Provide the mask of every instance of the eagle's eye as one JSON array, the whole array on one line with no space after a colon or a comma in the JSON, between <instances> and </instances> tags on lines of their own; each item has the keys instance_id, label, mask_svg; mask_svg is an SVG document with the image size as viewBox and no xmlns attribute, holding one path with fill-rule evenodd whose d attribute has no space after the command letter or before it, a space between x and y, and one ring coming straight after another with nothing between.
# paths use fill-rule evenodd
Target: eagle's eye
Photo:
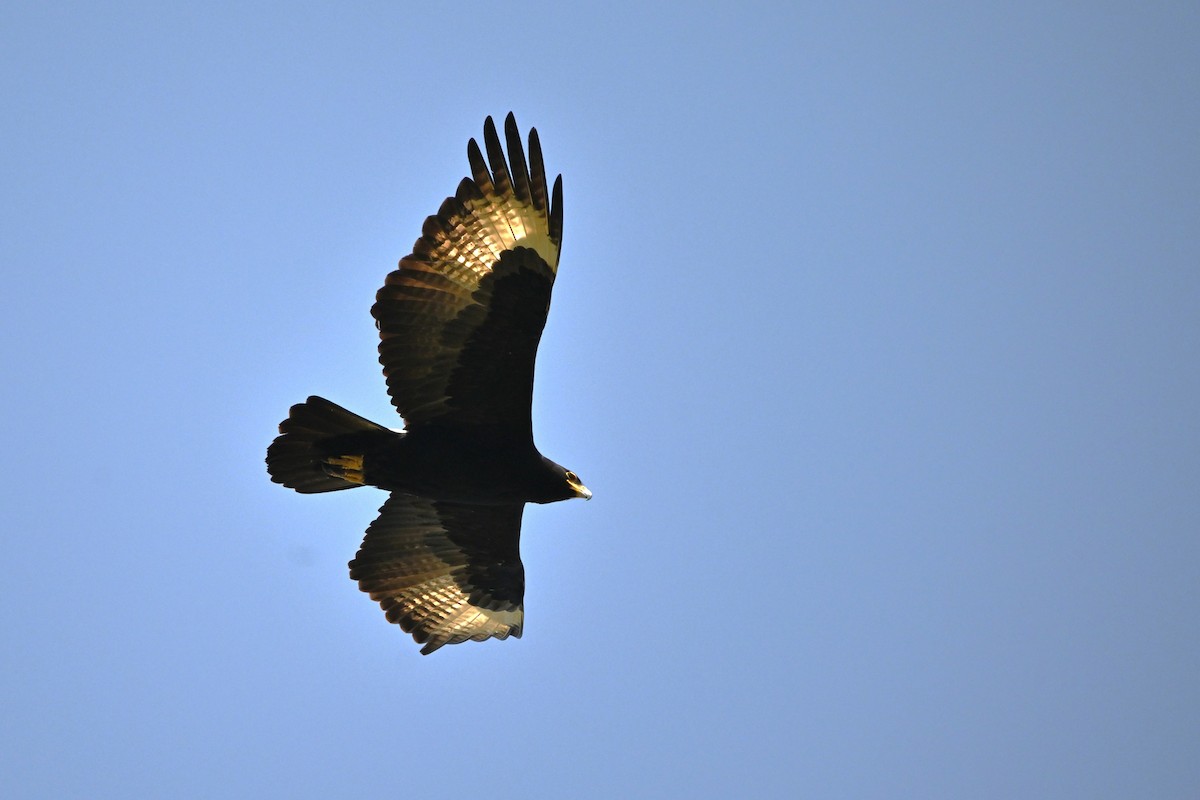
<instances>
[{"instance_id":1,"label":"eagle's eye","mask_svg":"<svg viewBox=\"0 0 1200 800\"><path fill-rule=\"evenodd\" d=\"M566 480L571 483L578 483L579 481L578 476L573 472L568 470L565 474Z\"/></svg>"}]
</instances>

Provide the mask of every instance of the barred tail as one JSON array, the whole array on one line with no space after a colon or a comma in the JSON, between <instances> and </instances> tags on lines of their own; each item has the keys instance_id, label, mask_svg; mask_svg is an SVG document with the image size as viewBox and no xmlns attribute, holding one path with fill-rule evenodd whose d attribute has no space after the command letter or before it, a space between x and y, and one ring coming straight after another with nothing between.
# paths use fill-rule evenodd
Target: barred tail
<instances>
[{"instance_id":1,"label":"barred tail","mask_svg":"<svg viewBox=\"0 0 1200 800\"><path fill-rule=\"evenodd\" d=\"M351 488L364 484L363 455L398 435L394 432L320 397L312 396L303 403L292 406L288 418L279 425L280 434L267 449L266 463L271 480L302 493L317 493Z\"/></svg>"}]
</instances>

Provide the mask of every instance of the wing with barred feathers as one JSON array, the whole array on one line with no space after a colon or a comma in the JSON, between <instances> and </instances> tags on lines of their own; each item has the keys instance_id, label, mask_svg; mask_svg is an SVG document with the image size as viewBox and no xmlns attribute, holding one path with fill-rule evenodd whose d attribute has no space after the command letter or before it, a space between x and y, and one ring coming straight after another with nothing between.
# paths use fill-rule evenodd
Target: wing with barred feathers
<instances>
[{"instance_id":1,"label":"wing with barred feathers","mask_svg":"<svg viewBox=\"0 0 1200 800\"><path fill-rule=\"evenodd\" d=\"M484 135L487 163L474 138L467 145L471 174L425 223L422 235L379 291L372 312L381 333L380 357L392 401L410 428L423 424L482 425L530 432L530 411L535 355L548 310L559 257L562 228L561 175L549 191L537 131L530 129L528 166L514 117L510 112L505 122L508 161L491 117L486 120Z\"/></svg>"},{"instance_id":2,"label":"wing with barred feathers","mask_svg":"<svg viewBox=\"0 0 1200 800\"><path fill-rule=\"evenodd\" d=\"M369 527L360 551L350 565L350 577L382 607L389 621L398 624L423 646L421 653L426 655L445 645L522 635L524 574L518 551L523 504L493 506L446 503L394 492L380 510L380 515Z\"/></svg>"}]
</instances>

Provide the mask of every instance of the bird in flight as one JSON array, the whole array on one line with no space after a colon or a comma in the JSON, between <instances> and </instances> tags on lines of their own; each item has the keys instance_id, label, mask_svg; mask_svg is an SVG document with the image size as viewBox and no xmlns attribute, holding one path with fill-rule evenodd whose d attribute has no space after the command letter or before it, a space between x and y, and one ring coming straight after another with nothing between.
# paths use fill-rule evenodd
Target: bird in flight
<instances>
[{"instance_id":1,"label":"bird in flight","mask_svg":"<svg viewBox=\"0 0 1200 800\"><path fill-rule=\"evenodd\" d=\"M531 405L536 352L546 320L559 259L562 230L561 174L549 191L537 131L529 130L528 163L512 113L504 120L508 160L491 117L486 118L483 138L487 161L474 138L467 143L470 175L426 222L412 250L387 277L371 310L380 334L379 355L391 401L405 422L403 431L390 430L316 395L292 407L265 456L271 480L304 494L374 486L390 492L350 566L350 577L428 654L447 644L522 636L524 572L518 548L524 505L592 496L575 473L542 456L532 440Z\"/></svg>"}]
</instances>

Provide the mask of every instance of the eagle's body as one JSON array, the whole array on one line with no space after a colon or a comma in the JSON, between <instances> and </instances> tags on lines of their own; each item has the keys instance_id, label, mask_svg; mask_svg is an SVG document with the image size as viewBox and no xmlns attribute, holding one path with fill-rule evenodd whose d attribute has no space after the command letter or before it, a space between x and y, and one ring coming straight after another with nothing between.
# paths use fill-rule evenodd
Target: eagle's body
<instances>
[{"instance_id":1,"label":"eagle's body","mask_svg":"<svg viewBox=\"0 0 1200 800\"><path fill-rule=\"evenodd\" d=\"M351 575L428 653L445 644L522 634L524 573L518 554L523 504L592 496L575 474L542 456L533 443L530 413L535 358L556 275L562 228L561 175L549 194L536 131L530 131L530 167L526 162L512 114L505 124L511 172L490 117L484 127L490 170L473 139L467 149L473 173L427 222L413 250L388 277L372 309L380 331L380 358L393 402L406 421L404 432L387 429L316 396L292 408L266 455L272 480L307 494L370 485L392 492L351 566Z\"/></svg>"}]
</instances>

